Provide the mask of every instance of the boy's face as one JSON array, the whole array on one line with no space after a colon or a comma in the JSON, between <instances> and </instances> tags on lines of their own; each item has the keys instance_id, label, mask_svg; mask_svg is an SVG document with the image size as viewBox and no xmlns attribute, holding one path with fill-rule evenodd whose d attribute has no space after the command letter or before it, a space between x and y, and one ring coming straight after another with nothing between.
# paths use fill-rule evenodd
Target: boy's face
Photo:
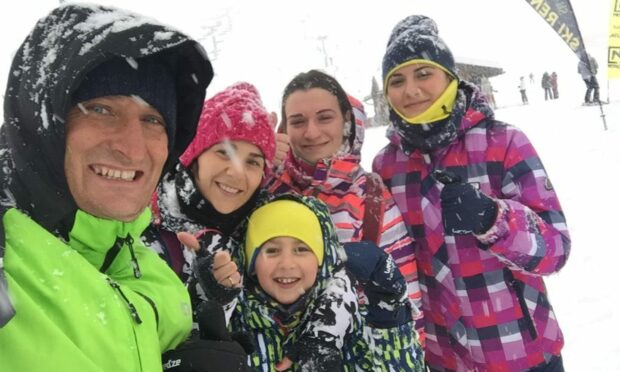
<instances>
[{"instance_id":1,"label":"boy's face","mask_svg":"<svg viewBox=\"0 0 620 372\"><path fill-rule=\"evenodd\" d=\"M285 305L294 303L297 299L313 286L316 280L318 269L318 260L312 250L303 242L295 238L287 237L276 237L263 244L256 258L255 269L259 283L263 290L279 303Z\"/></svg>"}]
</instances>

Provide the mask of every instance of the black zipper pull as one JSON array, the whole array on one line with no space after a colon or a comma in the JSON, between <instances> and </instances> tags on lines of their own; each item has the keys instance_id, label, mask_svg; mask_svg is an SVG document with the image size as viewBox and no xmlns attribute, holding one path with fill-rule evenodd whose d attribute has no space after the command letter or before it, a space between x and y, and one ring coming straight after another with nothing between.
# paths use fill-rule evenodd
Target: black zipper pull
<instances>
[{"instance_id":1,"label":"black zipper pull","mask_svg":"<svg viewBox=\"0 0 620 372\"><path fill-rule=\"evenodd\" d=\"M133 238L128 234L125 240L125 242L128 246L130 252L131 258L131 264L134 272L134 276L137 278L141 278L141 271L135 253L133 246L133 242L134 242Z\"/></svg>"},{"instance_id":2,"label":"black zipper pull","mask_svg":"<svg viewBox=\"0 0 620 372\"><path fill-rule=\"evenodd\" d=\"M118 284L111 279L110 278L106 278L110 286L116 290L127 305L129 309L131 315L134 320L137 324L141 324L143 322L142 321L135 307L129 300L125 295Z\"/></svg>"}]
</instances>

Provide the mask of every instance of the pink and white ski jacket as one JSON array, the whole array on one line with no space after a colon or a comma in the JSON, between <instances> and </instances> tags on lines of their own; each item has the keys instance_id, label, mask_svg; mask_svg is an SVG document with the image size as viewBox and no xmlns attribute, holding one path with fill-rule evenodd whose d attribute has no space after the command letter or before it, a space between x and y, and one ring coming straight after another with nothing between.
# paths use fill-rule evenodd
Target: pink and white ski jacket
<instances>
[{"instance_id":1,"label":"pink and white ski jacket","mask_svg":"<svg viewBox=\"0 0 620 372\"><path fill-rule=\"evenodd\" d=\"M306 175L290 150L287 158L268 185L268 191L274 195L292 191L305 195L313 195L328 205L340 243L364 241L363 225L365 206L366 179L369 174L360 165L360 152L364 137L363 112L354 106L356 121L355 128L351 131L352 141L348 151L341 151L332 158L317 163L313 175ZM379 228L380 240L378 245L392 256L407 282L409 297L415 307L413 317L416 322L416 328L422 345L424 340L424 331L421 308L421 293L418 281L418 272L412 239L408 232L402 216L386 186L382 185L381 199L384 212L383 220Z\"/></svg>"},{"instance_id":2,"label":"pink and white ski jacket","mask_svg":"<svg viewBox=\"0 0 620 372\"><path fill-rule=\"evenodd\" d=\"M388 136L390 143L374 158L373 169L378 172L392 193L415 240L426 326L426 361L435 371L524 371L561 352L563 337L547 295L543 277L558 271L566 262L570 248L570 240L560 203L534 147L519 129L495 120L491 109L473 85L461 81L456 102L450 120L457 120L455 138L449 143L424 152L405 143L406 125L392 115ZM448 235L443 228L440 195L442 186L430 175L437 169L452 171L497 201L499 208L498 216L492 228L482 236L466 235Z\"/></svg>"}]
</instances>

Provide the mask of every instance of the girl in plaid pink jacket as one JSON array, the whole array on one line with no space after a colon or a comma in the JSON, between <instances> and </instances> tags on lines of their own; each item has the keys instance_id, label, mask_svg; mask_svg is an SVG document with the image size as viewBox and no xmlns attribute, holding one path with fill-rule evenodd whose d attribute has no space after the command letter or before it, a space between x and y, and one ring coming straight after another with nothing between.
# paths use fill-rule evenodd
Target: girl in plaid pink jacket
<instances>
[{"instance_id":1,"label":"girl in plaid pink jacket","mask_svg":"<svg viewBox=\"0 0 620 372\"><path fill-rule=\"evenodd\" d=\"M389 40L383 63L384 90L390 106L390 126L387 132L390 143L374 158L373 167L391 191L415 240L425 316L426 344L426 360L432 371L563 371L561 356L563 337L547 295L543 277L558 271L566 262L570 248L570 240L560 203L540 159L530 142L519 129L494 119L493 111L475 86L459 79L451 52L439 37L435 23L427 17L414 15L406 18L396 25Z\"/></svg>"}]
</instances>

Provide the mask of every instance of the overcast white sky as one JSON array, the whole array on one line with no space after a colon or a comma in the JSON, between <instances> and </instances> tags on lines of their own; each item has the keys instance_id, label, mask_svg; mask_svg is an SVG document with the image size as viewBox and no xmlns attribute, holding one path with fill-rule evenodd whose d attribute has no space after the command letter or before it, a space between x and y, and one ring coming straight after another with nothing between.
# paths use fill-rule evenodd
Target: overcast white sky
<instances>
[{"instance_id":1,"label":"overcast white sky","mask_svg":"<svg viewBox=\"0 0 620 372\"><path fill-rule=\"evenodd\" d=\"M512 75L526 75L533 71L538 78L545 70L558 72L561 84L564 77L583 85L576 72L577 59L572 52L525 0L404 0L365 2L345 0L284 1L228 0L215 1L177 0L173 1L109 0L98 3L114 5L141 13L176 27L196 38L203 38L211 27L219 22L217 53L211 52L216 76L208 91L209 96L238 80L247 80L258 87L268 108L279 111L280 95L286 83L297 73L313 68L324 68L323 43L333 65L326 70L334 74L348 91L360 99L369 93L372 75L380 76L381 61L388 35L396 22L410 14L426 14L437 21L441 35L457 57L494 62ZM0 92L4 92L5 82L12 56L37 19L45 15L61 2L44 0L10 1L0 3ZM604 65L610 0L572 0L588 50ZM202 39L207 50L213 50L212 37ZM598 78L605 80L603 68Z\"/></svg>"}]
</instances>

